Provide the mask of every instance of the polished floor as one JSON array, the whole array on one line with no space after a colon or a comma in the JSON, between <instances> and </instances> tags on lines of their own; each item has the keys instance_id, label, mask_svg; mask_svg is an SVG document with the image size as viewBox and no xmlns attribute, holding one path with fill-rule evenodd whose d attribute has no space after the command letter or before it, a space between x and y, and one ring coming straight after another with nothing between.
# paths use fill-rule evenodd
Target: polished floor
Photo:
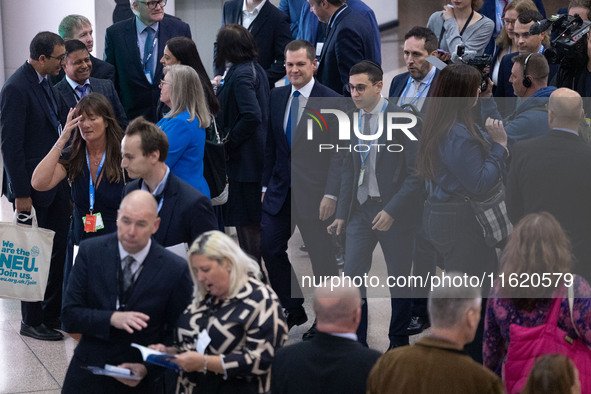
<instances>
[{"instance_id":1,"label":"polished floor","mask_svg":"<svg viewBox=\"0 0 591 394\"><path fill-rule=\"evenodd\" d=\"M66 334L65 340L56 342L41 341L19 335L21 315L19 301L0 299L0 393L46 393L51 394L60 392L67 368L77 342ZM368 340L370 347L384 352L388 346L387 330L390 314L390 301L386 298L376 298L369 301L370 314ZM384 77L384 90L387 94L392 77L405 70L401 55L401 44L398 38L398 27L382 33L382 55L386 73ZM298 249L302 242L297 232L290 242L290 253L298 275L311 274L310 264L307 255ZM378 247L374 253L374 262L371 274L384 276L386 271L381 251ZM293 328L290 333L288 343L300 342L302 334L313 324L311 320L304 325ZM12 208L3 196L0 202L0 221L12 221ZM310 299L305 304L309 316L313 316ZM410 338L412 342L416 341L418 336Z\"/></svg>"}]
</instances>

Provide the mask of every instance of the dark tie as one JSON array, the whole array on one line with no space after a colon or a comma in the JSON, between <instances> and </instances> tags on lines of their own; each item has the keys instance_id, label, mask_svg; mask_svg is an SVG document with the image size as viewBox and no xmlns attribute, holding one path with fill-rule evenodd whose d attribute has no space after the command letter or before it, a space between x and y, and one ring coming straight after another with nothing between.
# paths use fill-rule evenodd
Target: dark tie
<instances>
[{"instance_id":1,"label":"dark tie","mask_svg":"<svg viewBox=\"0 0 591 394\"><path fill-rule=\"evenodd\" d=\"M46 98L49 105L53 110L53 115L57 114L57 104L56 104L52 93L48 82L47 79L43 78L41 85L45 92Z\"/></svg>"},{"instance_id":2,"label":"dark tie","mask_svg":"<svg viewBox=\"0 0 591 394\"><path fill-rule=\"evenodd\" d=\"M128 255L122 260L123 268L123 290L125 295L131 287L133 283L132 265L135 261L135 257Z\"/></svg>"},{"instance_id":3,"label":"dark tie","mask_svg":"<svg viewBox=\"0 0 591 394\"><path fill-rule=\"evenodd\" d=\"M78 85L75 89L79 94L79 96L80 98L85 97L88 93L87 85Z\"/></svg>"},{"instance_id":4,"label":"dark tie","mask_svg":"<svg viewBox=\"0 0 591 394\"><path fill-rule=\"evenodd\" d=\"M289 145L291 148L292 138L292 125L297 126L297 119L299 111L299 96L302 94L298 91L293 92L293 96L288 116L288 120L286 130L286 137Z\"/></svg>"},{"instance_id":5,"label":"dark tie","mask_svg":"<svg viewBox=\"0 0 591 394\"><path fill-rule=\"evenodd\" d=\"M144 66L144 71L145 73L149 72L152 76L153 64L153 56L150 56L152 52L153 48L153 39L154 41L153 33L153 29L150 27L148 27L144 30L147 31L147 36L144 49L144 56L143 60Z\"/></svg>"},{"instance_id":6,"label":"dark tie","mask_svg":"<svg viewBox=\"0 0 591 394\"><path fill-rule=\"evenodd\" d=\"M365 169L363 172L363 179L362 184L358 186L357 198L361 206L367 201L369 194L369 167L370 153L365 158L363 168ZM372 115L368 113L364 113L363 118L363 128L361 131L362 134L367 135L371 134L370 127L371 117ZM368 140L365 144L371 144Z\"/></svg>"}]
</instances>

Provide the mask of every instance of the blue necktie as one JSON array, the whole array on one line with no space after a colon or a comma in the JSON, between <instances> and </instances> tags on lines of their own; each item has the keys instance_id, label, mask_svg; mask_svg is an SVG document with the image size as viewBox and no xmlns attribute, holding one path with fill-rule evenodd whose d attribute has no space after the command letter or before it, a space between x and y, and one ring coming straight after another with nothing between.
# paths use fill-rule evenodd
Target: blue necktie
<instances>
[{"instance_id":1,"label":"blue necktie","mask_svg":"<svg viewBox=\"0 0 591 394\"><path fill-rule=\"evenodd\" d=\"M147 31L147 37L145 42L143 63L144 65L144 72L147 73L149 72L151 77L153 74L153 58L152 53L154 45L153 29L150 27L148 27L144 30Z\"/></svg>"},{"instance_id":2,"label":"blue necktie","mask_svg":"<svg viewBox=\"0 0 591 394\"><path fill-rule=\"evenodd\" d=\"M292 137L292 123L294 126L294 130L297 125L297 120L299 109L299 96L302 94L298 91L295 91L293 94L292 102L291 102L286 130L286 136L288 143L291 149Z\"/></svg>"},{"instance_id":3,"label":"blue necktie","mask_svg":"<svg viewBox=\"0 0 591 394\"><path fill-rule=\"evenodd\" d=\"M75 89L79 94L79 96L80 98L85 97L88 93L87 85L78 85Z\"/></svg>"}]
</instances>

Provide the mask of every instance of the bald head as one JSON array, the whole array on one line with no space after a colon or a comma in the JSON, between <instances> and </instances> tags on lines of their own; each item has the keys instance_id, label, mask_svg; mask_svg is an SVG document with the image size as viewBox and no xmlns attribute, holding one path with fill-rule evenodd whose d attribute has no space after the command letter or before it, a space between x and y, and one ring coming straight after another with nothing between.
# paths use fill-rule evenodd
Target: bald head
<instances>
[{"instance_id":1,"label":"bald head","mask_svg":"<svg viewBox=\"0 0 591 394\"><path fill-rule=\"evenodd\" d=\"M567 88L560 88L553 92L550 97L548 107L548 112L549 124L551 128L565 128L573 130L578 130L578 127L584 115L583 105L581 96L577 92Z\"/></svg>"},{"instance_id":2,"label":"bald head","mask_svg":"<svg viewBox=\"0 0 591 394\"><path fill-rule=\"evenodd\" d=\"M313 305L317 320L317 329L322 332L343 333L352 333L356 332L360 317L361 309L361 302L359 289L352 287L336 287L331 290L329 287L321 287L316 289L314 303Z\"/></svg>"},{"instance_id":3,"label":"bald head","mask_svg":"<svg viewBox=\"0 0 591 394\"><path fill-rule=\"evenodd\" d=\"M158 207L153 195L146 191L141 190L137 190L128 194L122 201L118 212L117 227L118 239L122 246L128 253L133 254L137 253L143 249L148 243L152 234L158 230L160 219L158 216Z\"/></svg>"}]
</instances>

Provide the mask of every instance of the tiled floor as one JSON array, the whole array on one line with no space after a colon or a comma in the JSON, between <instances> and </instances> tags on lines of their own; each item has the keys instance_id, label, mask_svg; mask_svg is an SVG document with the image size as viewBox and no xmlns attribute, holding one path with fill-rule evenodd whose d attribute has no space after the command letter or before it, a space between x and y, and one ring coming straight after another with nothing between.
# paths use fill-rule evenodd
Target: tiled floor
<instances>
[{"instance_id":1,"label":"tiled floor","mask_svg":"<svg viewBox=\"0 0 591 394\"><path fill-rule=\"evenodd\" d=\"M20 336L20 305L18 301L0 299L0 393L60 393L67 367L77 342L67 335L64 341L46 342ZM371 347L384 352L388 346L387 330L390 314L390 303L388 298L375 298L369 300L370 319L368 341ZM401 55L401 44L398 39L398 29L393 29L382 34L382 59L386 72L384 76L384 91L387 95L392 77L405 70ZM299 275L311 270L307 255L298 249L302 242L297 232L290 242L292 261ZM374 261L372 275L386 275L381 249L377 248L374 254ZM313 324L311 318L308 323L291 329L288 343L300 342L302 334ZM0 201L0 220L7 221L12 219L12 208L4 197ZM310 299L308 299L305 306L309 316L313 316ZM413 343L419 336L410 338Z\"/></svg>"}]
</instances>

